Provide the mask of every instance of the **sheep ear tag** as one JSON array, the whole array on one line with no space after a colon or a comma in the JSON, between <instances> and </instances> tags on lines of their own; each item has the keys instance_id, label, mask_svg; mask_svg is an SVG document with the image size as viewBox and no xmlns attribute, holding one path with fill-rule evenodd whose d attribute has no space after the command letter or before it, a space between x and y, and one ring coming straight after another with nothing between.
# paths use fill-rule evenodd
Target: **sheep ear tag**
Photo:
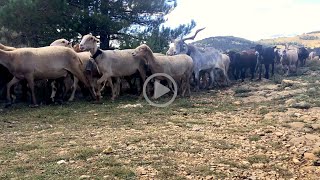
<instances>
[{"instance_id":1,"label":"sheep ear tag","mask_svg":"<svg viewBox=\"0 0 320 180\"><path fill-rule=\"evenodd\" d=\"M170 93L170 89L167 87L161 84L160 82L156 81L155 80L154 89L154 98L157 99L162 96L168 93L169 91Z\"/></svg>"}]
</instances>

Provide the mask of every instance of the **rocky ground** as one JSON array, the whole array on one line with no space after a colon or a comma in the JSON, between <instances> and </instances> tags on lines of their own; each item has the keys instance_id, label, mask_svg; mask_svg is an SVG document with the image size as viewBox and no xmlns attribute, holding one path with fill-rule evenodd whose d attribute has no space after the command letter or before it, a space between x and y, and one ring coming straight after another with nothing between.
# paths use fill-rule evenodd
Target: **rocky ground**
<instances>
[{"instance_id":1,"label":"rocky ground","mask_svg":"<svg viewBox=\"0 0 320 180\"><path fill-rule=\"evenodd\" d=\"M0 109L0 179L61 179L66 178L79 179L319 179L320 171L320 64L313 61L309 67L303 68L299 71L299 76L282 77L278 75L271 80L237 82L231 87L225 89L196 93L190 98L179 98L168 108L153 108L135 97L123 97L113 103L107 100L101 105L95 105L84 102L76 102L69 105L57 106L46 106L35 109L31 109L24 106L17 106L11 109Z\"/></svg>"}]
</instances>

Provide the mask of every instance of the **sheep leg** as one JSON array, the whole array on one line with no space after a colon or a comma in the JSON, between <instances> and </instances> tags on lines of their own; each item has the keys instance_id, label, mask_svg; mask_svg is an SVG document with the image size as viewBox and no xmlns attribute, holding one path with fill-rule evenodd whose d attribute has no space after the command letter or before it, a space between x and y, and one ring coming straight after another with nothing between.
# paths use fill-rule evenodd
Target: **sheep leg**
<instances>
[{"instance_id":1,"label":"sheep leg","mask_svg":"<svg viewBox=\"0 0 320 180\"><path fill-rule=\"evenodd\" d=\"M274 71L275 65L273 61L271 65L272 67L272 72L271 76L274 76Z\"/></svg>"},{"instance_id":2,"label":"sheep leg","mask_svg":"<svg viewBox=\"0 0 320 180\"><path fill-rule=\"evenodd\" d=\"M84 84L86 88L89 88L90 93L93 99L95 97L94 94L95 94L90 87L90 84L84 74L81 70L80 66L82 65L79 65L79 67L76 66L73 68L71 73L75 76L74 77L78 78L78 80L79 80ZM103 82L102 80L101 82Z\"/></svg>"},{"instance_id":3,"label":"sheep leg","mask_svg":"<svg viewBox=\"0 0 320 180\"><path fill-rule=\"evenodd\" d=\"M117 92L116 96L119 96L121 92L121 79L119 76L117 79L116 77L117 83Z\"/></svg>"},{"instance_id":4,"label":"sheep leg","mask_svg":"<svg viewBox=\"0 0 320 180\"><path fill-rule=\"evenodd\" d=\"M112 95L111 99L113 102L116 97L116 95L117 91L116 93L117 89L117 81L116 84L116 88L114 85L112 81L112 78L110 77L109 76L108 81L109 83L112 91Z\"/></svg>"},{"instance_id":5,"label":"sheep leg","mask_svg":"<svg viewBox=\"0 0 320 180\"><path fill-rule=\"evenodd\" d=\"M199 91L199 85L200 81L199 70L196 70L195 73L195 80L194 78L196 85L195 86L195 90L198 91Z\"/></svg>"},{"instance_id":6,"label":"sheep leg","mask_svg":"<svg viewBox=\"0 0 320 180\"><path fill-rule=\"evenodd\" d=\"M99 102L100 100L102 89L102 83L106 82L107 80L112 90L113 93L114 91L112 82L112 78L107 74L103 74L101 78L97 81L97 90L96 97L96 101Z\"/></svg>"},{"instance_id":7,"label":"sheep leg","mask_svg":"<svg viewBox=\"0 0 320 180\"><path fill-rule=\"evenodd\" d=\"M189 76L187 76L186 80L186 84L188 92L188 96L192 95L191 94L190 80L191 77Z\"/></svg>"},{"instance_id":8,"label":"sheep leg","mask_svg":"<svg viewBox=\"0 0 320 180\"><path fill-rule=\"evenodd\" d=\"M110 84L108 82L104 81L101 89L101 92L105 91L104 90L107 85L108 84ZM101 94L100 97L101 98L102 98Z\"/></svg>"},{"instance_id":9,"label":"sheep leg","mask_svg":"<svg viewBox=\"0 0 320 180\"><path fill-rule=\"evenodd\" d=\"M50 85L51 85L51 88L52 90L50 98L52 102L56 101L54 99L56 95L57 89L56 85L54 84L57 82L53 81L52 81Z\"/></svg>"},{"instance_id":10,"label":"sheep leg","mask_svg":"<svg viewBox=\"0 0 320 180\"><path fill-rule=\"evenodd\" d=\"M13 78L7 85L7 103L5 107L9 107L12 103L11 99L11 95L10 91L12 86L20 81L20 80L15 77L13 77Z\"/></svg>"},{"instance_id":11,"label":"sheep leg","mask_svg":"<svg viewBox=\"0 0 320 180\"><path fill-rule=\"evenodd\" d=\"M31 93L32 97L32 102L34 104L29 106L31 107L38 107L38 105L36 101L35 93L34 88L34 81L33 77L29 77L25 79L27 80Z\"/></svg>"},{"instance_id":12,"label":"sheep leg","mask_svg":"<svg viewBox=\"0 0 320 180\"><path fill-rule=\"evenodd\" d=\"M75 77L74 78L74 79L72 87L72 92L70 98L68 100L69 102L74 100L75 93L76 91L77 85L79 81L79 79Z\"/></svg>"},{"instance_id":13,"label":"sheep leg","mask_svg":"<svg viewBox=\"0 0 320 180\"><path fill-rule=\"evenodd\" d=\"M72 76L74 77L73 75L68 73L68 75L64 78L63 82L64 80L63 85L64 83L64 89L62 98L65 99L65 97L70 90L72 89L73 85L73 83L71 86L69 82L72 81ZM79 80L78 81L79 83Z\"/></svg>"},{"instance_id":14,"label":"sheep leg","mask_svg":"<svg viewBox=\"0 0 320 180\"><path fill-rule=\"evenodd\" d=\"M181 96L184 97L187 89L187 86L185 77L181 78L181 86L180 84L181 88Z\"/></svg>"},{"instance_id":15,"label":"sheep leg","mask_svg":"<svg viewBox=\"0 0 320 180\"><path fill-rule=\"evenodd\" d=\"M141 80L140 83L141 85L142 88L144 83L145 82L146 78L146 73L144 67L145 66L140 66L139 68L140 78L141 76ZM140 97L143 97L143 88L142 89L141 87L141 89Z\"/></svg>"},{"instance_id":16,"label":"sheep leg","mask_svg":"<svg viewBox=\"0 0 320 180\"><path fill-rule=\"evenodd\" d=\"M230 81L228 77L227 70L226 69L222 69L223 71L224 76L225 78L226 86L229 86Z\"/></svg>"},{"instance_id":17,"label":"sheep leg","mask_svg":"<svg viewBox=\"0 0 320 180\"><path fill-rule=\"evenodd\" d=\"M259 80L261 80L262 70L262 63L259 63L258 67L259 69Z\"/></svg>"},{"instance_id":18,"label":"sheep leg","mask_svg":"<svg viewBox=\"0 0 320 180\"><path fill-rule=\"evenodd\" d=\"M214 70L213 68L210 72L210 77L211 81L209 81L209 88L208 86L209 89L213 88L213 82L215 81L214 74Z\"/></svg>"}]
</instances>

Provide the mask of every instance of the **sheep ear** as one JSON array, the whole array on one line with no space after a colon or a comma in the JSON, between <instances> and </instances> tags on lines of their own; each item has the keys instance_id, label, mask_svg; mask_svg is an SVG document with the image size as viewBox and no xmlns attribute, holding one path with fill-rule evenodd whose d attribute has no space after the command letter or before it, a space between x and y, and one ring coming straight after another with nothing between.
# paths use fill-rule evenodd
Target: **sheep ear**
<instances>
[{"instance_id":1,"label":"sheep ear","mask_svg":"<svg viewBox=\"0 0 320 180\"><path fill-rule=\"evenodd\" d=\"M90 39L96 42L100 42L100 41L97 37L93 36L90 38Z\"/></svg>"}]
</instances>

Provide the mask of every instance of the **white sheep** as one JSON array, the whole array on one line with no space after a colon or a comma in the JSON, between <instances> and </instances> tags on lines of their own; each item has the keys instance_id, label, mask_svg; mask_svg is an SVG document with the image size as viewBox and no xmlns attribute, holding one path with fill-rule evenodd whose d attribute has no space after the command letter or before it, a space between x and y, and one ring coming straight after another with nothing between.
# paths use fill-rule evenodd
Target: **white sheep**
<instances>
[{"instance_id":1,"label":"white sheep","mask_svg":"<svg viewBox=\"0 0 320 180\"><path fill-rule=\"evenodd\" d=\"M95 96L97 96L95 92L96 92L97 85L96 83L98 78L102 77L101 76L96 64L91 65L94 66L88 70L86 70L87 65L93 61L90 62L91 56L90 52L82 52L80 51L78 46L74 45L73 50L78 53L77 54L82 62L82 71L85 75L88 80L89 80L90 86ZM65 94L71 90L72 88L72 92L70 97L67 101L73 101L75 96L76 88L71 85L70 82L72 82L72 78L68 75L65 79L64 83L66 90L65 89ZM60 46L72 48L71 44L68 40L64 39L58 39L56 40L49 45L52 46ZM56 88L54 84L52 84L52 91L51 98L54 98L56 92ZM75 83L78 84L79 79L75 78L74 79Z\"/></svg>"},{"instance_id":2,"label":"white sheep","mask_svg":"<svg viewBox=\"0 0 320 180\"><path fill-rule=\"evenodd\" d=\"M120 88L118 82L115 87L111 77L116 77L117 79L121 77L133 75L137 71L139 72L142 79L142 84L146 78L145 65L143 61L139 59L133 58L132 54L133 50L132 49L124 50L100 50L97 45L99 41L97 38L89 34L82 37L80 45L80 50L87 50L91 52L92 57L96 63L102 75L102 77L97 81L98 85L98 89L97 96L100 96L102 88L101 86L103 82L108 82L112 90L112 101L119 93Z\"/></svg>"},{"instance_id":3,"label":"white sheep","mask_svg":"<svg viewBox=\"0 0 320 180\"><path fill-rule=\"evenodd\" d=\"M7 96L8 104L6 105L11 105L10 91L11 87L22 79L26 79L30 88L32 97L33 106L37 106L37 103L34 90L34 80L41 79L56 79L62 77L66 77L68 73L71 73L88 87L88 82L81 70L82 63L78 56L74 51L69 48L63 47L59 47L47 46L49 47L35 48L20 48L13 51L6 51L0 50L0 64L7 68L14 77L7 85Z\"/></svg>"}]
</instances>

